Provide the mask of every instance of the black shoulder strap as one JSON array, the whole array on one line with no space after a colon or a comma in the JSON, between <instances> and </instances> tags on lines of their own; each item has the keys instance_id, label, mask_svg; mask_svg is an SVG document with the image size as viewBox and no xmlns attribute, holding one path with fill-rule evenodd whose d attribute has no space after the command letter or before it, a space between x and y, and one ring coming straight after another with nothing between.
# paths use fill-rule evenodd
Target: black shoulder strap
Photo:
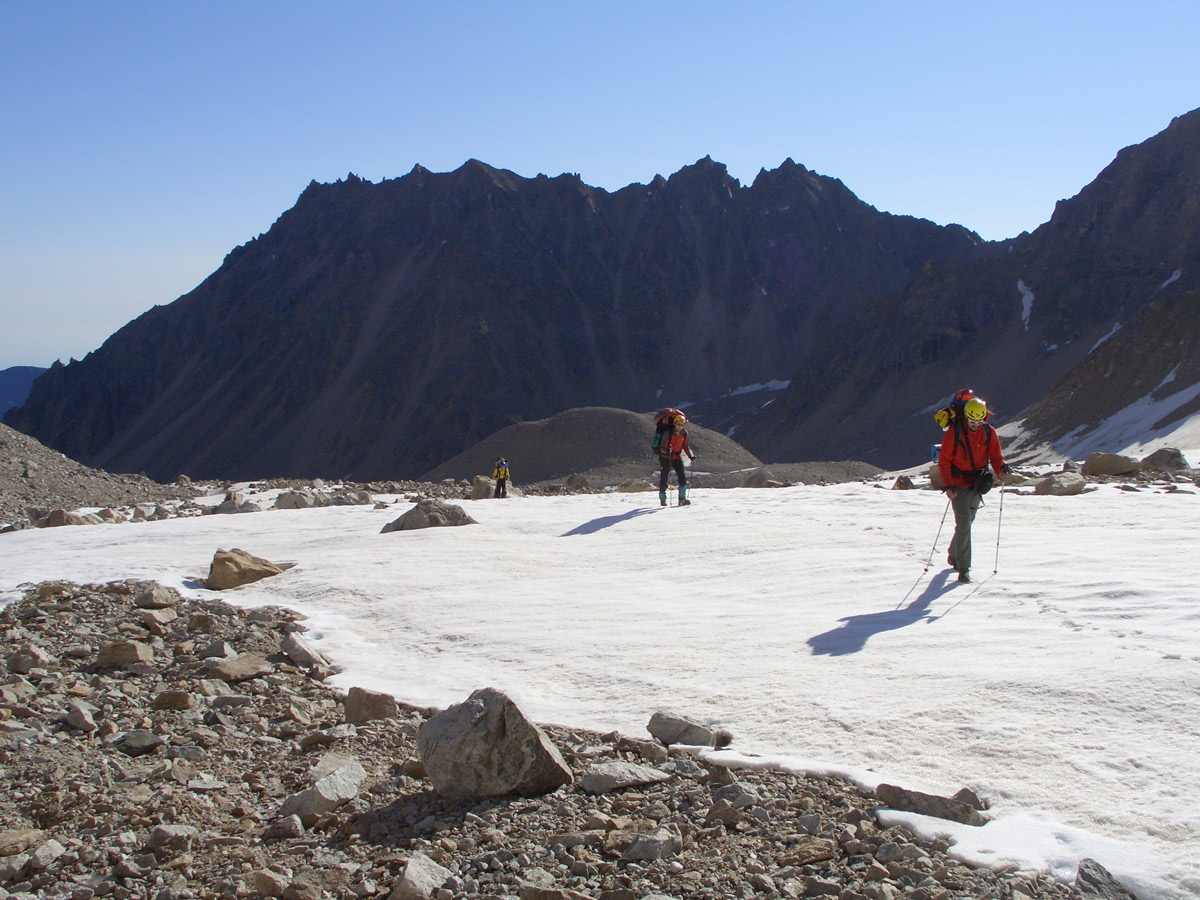
<instances>
[{"instance_id":1,"label":"black shoulder strap","mask_svg":"<svg viewBox=\"0 0 1200 900\"><path fill-rule=\"evenodd\" d=\"M972 472L978 471L978 467L975 466L974 458L969 439L964 433L966 428L965 424L959 417L955 422L955 440L956 446L962 446L968 458ZM986 451L986 443L985 446L985 465L987 460ZM990 432L986 438L990 441Z\"/></svg>"}]
</instances>

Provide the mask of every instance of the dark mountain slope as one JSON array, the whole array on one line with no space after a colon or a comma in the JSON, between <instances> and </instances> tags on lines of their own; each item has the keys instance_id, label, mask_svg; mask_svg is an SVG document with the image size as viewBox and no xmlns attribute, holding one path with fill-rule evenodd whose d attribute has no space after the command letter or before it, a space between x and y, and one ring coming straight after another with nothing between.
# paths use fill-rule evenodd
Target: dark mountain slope
<instances>
[{"instance_id":1,"label":"dark mountain slope","mask_svg":"<svg viewBox=\"0 0 1200 900\"><path fill-rule=\"evenodd\" d=\"M736 432L739 441L767 462L820 457L855 458L895 467L921 460L931 440L931 410L959 387L972 386L1007 418L1039 400L1057 381L1083 362L1100 339L1141 311L1170 318L1182 307L1163 302L1200 288L1200 110L1175 119L1166 130L1143 144L1125 149L1079 196L1059 203L1050 222L1030 234L987 248L973 259L932 262L902 291L874 303L870 315L857 324L830 331L829 352L814 354L784 393ZM1136 376L1131 363L1117 359L1118 379Z\"/></svg>"},{"instance_id":2,"label":"dark mountain slope","mask_svg":"<svg viewBox=\"0 0 1200 900\"><path fill-rule=\"evenodd\" d=\"M1027 435L1012 445L1017 452L1046 444L1065 453L1071 451L1078 442L1092 438L1095 450L1118 452L1125 445L1108 443L1113 439L1148 439L1153 431L1164 431L1200 410L1200 291L1178 292L1151 302L1088 356L1085 362L1068 373L1022 415L1022 426ZM1145 411L1123 427L1121 412L1140 407Z\"/></svg>"},{"instance_id":3,"label":"dark mountain slope","mask_svg":"<svg viewBox=\"0 0 1200 900\"><path fill-rule=\"evenodd\" d=\"M221 268L189 294L126 325L84 360L56 366L36 382L27 404L4 421L91 465L170 478L182 471L197 477L249 478L264 475L337 475L363 479L415 476L504 426L587 404L649 410L660 405L660 391L672 398L706 397L757 381L789 377L824 349L824 336L906 285L931 261L971 258L982 247L978 237L962 228L883 214L858 200L840 183L788 162L744 188L708 158L671 176L609 194L569 177L525 179L474 161L440 176L418 168L401 178L374 185L354 177L331 185L312 184L268 232L229 254Z\"/></svg>"}]
</instances>

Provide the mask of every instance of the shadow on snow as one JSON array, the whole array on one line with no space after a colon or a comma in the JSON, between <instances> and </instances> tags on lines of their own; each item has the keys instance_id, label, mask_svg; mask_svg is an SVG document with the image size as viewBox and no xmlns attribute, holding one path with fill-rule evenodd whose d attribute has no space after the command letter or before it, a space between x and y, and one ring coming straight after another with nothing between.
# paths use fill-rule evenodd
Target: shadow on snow
<instances>
[{"instance_id":1,"label":"shadow on snow","mask_svg":"<svg viewBox=\"0 0 1200 900\"><path fill-rule=\"evenodd\" d=\"M566 532L562 536L572 536L584 534L593 534L603 529L632 519L639 516L654 512L662 507L648 507L635 509L619 515L603 516L584 523Z\"/></svg>"},{"instance_id":2,"label":"shadow on snow","mask_svg":"<svg viewBox=\"0 0 1200 900\"><path fill-rule=\"evenodd\" d=\"M936 575L918 597L905 607L882 612L851 616L841 619L842 624L836 628L809 638L807 642L813 655L841 656L861 651L871 636L884 632L903 628L921 621L932 622L941 617L930 614L930 603L957 587L959 583L947 581L954 570L945 570Z\"/></svg>"}]
</instances>

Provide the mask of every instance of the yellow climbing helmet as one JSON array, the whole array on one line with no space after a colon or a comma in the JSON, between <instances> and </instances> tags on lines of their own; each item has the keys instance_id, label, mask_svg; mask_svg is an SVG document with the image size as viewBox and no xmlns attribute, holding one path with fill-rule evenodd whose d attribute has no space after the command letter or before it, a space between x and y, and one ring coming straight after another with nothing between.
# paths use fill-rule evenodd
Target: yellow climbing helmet
<instances>
[{"instance_id":1,"label":"yellow climbing helmet","mask_svg":"<svg viewBox=\"0 0 1200 900\"><path fill-rule=\"evenodd\" d=\"M967 418L974 421L981 422L985 421L989 414L985 400L977 397L973 397L966 402L964 409L964 413Z\"/></svg>"}]
</instances>

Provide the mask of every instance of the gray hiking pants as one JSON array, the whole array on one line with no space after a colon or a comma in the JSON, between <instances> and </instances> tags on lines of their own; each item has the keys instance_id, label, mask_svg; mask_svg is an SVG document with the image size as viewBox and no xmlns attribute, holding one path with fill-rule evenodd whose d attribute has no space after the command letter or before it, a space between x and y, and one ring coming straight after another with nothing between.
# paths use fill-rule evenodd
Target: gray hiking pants
<instances>
[{"instance_id":1,"label":"gray hiking pants","mask_svg":"<svg viewBox=\"0 0 1200 900\"><path fill-rule=\"evenodd\" d=\"M955 519L955 529L948 553L948 563L964 574L970 569L972 560L971 527L983 499L977 491L958 488L951 501Z\"/></svg>"}]
</instances>

